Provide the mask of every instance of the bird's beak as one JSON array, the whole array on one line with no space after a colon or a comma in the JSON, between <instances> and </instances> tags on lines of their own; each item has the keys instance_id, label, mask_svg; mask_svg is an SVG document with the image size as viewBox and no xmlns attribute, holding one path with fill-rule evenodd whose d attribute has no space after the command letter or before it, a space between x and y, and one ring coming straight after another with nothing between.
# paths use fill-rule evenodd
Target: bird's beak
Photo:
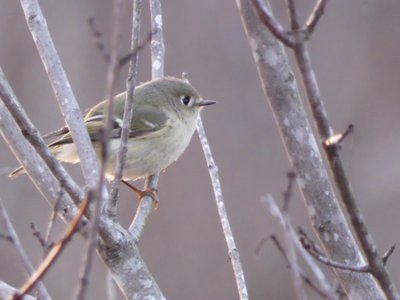
<instances>
[{"instance_id":1,"label":"bird's beak","mask_svg":"<svg viewBox=\"0 0 400 300\"><path fill-rule=\"evenodd\" d=\"M212 105L217 103L217 102L212 100L208 100L200 99L196 104L196 105L201 107L204 106Z\"/></svg>"}]
</instances>

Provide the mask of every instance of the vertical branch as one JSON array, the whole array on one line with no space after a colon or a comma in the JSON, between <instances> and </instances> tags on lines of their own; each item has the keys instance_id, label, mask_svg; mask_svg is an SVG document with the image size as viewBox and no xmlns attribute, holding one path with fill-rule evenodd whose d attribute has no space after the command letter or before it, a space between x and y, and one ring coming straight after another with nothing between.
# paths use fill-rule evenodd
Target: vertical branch
<instances>
[{"instance_id":1,"label":"vertical branch","mask_svg":"<svg viewBox=\"0 0 400 300\"><path fill-rule=\"evenodd\" d=\"M51 84L56 96L65 120L70 130L80 158L83 175L89 187L92 188L96 185L96 181L98 177L98 167L95 155L88 133L84 124L82 114L74 95L48 30L47 24L37 0L20 0L25 16L29 28L45 68Z\"/></svg>"},{"instance_id":2,"label":"vertical branch","mask_svg":"<svg viewBox=\"0 0 400 300\"><path fill-rule=\"evenodd\" d=\"M164 65L165 47L163 39L163 24L162 15L161 0L150 0L151 24L152 31L153 37L151 42L152 64L152 79L160 78L164 76Z\"/></svg>"},{"instance_id":3,"label":"vertical branch","mask_svg":"<svg viewBox=\"0 0 400 300\"><path fill-rule=\"evenodd\" d=\"M236 245L229 221L222 193L222 190L219 178L218 169L214 161L201 118L199 118L197 125L197 131L203 150L208 167L212 184L214 190L214 194L220 219L225 238L228 248L228 253L233 269L240 300L244 300L249 299L245 279L244 272L241 264L239 252Z\"/></svg>"},{"instance_id":4,"label":"vertical branch","mask_svg":"<svg viewBox=\"0 0 400 300\"><path fill-rule=\"evenodd\" d=\"M151 23L152 31L151 51L152 69L152 79L160 78L164 76L164 62L165 48L163 40L163 26L162 19L161 0L150 0ZM137 240L139 239L144 227L151 212L152 212L153 206L152 200L150 196L144 196L142 199L137 210L135 217L130 227L130 231ZM145 189L150 190L156 190L159 178L159 172L158 174L154 174L146 178Z\"/></svg>"},{"instance_id":5,"label":"vertical branch","mask_svg":"<svg viewBox=\"0 0 400 300\"><path fill-rule=\"evenodd\" d=\"M99 179L94 199L95 199L94 212L92 222L92 226L89 237L86 254L84 260L83 268L80 275L80 284L77 291L76 298L78 300L83 300L86 292L86 288L88 284L96 243L99 226L99 218L108 218L108 214L103 214L103 205L110 207L111 198L109 197L105 183L106 179L105 176L108 165L109 155L109 138L114 118L114 90L118 75L118 64L121 35L121 29L120 27L122 11L122 0L114 0L113 11L113 27L110 58L108 67L106 89L106 99L108 99L105 120L101 129L101 155Z\"/></svg>"},{"instance_id":6,"label":"vertical branch","mask_svg":"<svg viewBox=\"0 0 400 300\"><path fill-rule=\"evenodd\" d=\"M315 138L313 134L300 98L296 81L282 46L272 34L265 27L258 17L254 8L248 0L236 0L257 68L264 92L267 98L283 140L288 156L298 176L297 182L306 204L312 224L328 255L337 261L351 261L356 265L364 265L364 260L352 235L334 192L328 173L325 167ZM372 277L366 274L352 273L335 270L338 277L350 296L356 296L362 299L382 299L381 291Z\"/></svg>"},{"instance_id":7,"label":"vertical branch","mask_svg":"<svg viewBox=\"0 0 400 300\"><path fill-rule=\"evenodd\" d=\"M139 39L141 18L141 0L134 0L133 3L132 30L130 56L130 61L126 85L127 87L127 92L124 110L123 123L121 131L121 143L119 147L118 154L116 161L115 172L115 176L111 186L112 186L110 194L110 207L108 208L110 216L115 217L116 215L116 202L117 200L124 167L127 154L127 144L130 131L134 105L134 91L136 86L136 82L138 62Z\"/></svg>"},{"instance_id":8,"label":"vertical branch","mask_svg":"<svg viewBox=\"0 0 400 300\"><path fill-rule=\"evenodd\" d=\"M7 213L1 198L0 199L0 224L5 228L7 233L11 240L22 262L25 269L30 277L35 271L35 270L30 261L23 247ZM51 298L47 290L42 281L37 281L37 288L41 299L46 300L50 300Z\"/></svg>"}]
</instances>

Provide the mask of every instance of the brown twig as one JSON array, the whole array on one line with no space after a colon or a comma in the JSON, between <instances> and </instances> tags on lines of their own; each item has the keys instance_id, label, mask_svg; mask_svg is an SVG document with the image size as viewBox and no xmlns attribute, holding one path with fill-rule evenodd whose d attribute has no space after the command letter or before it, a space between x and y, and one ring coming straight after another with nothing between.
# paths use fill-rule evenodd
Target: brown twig
<instances>
[{"instance_id":1,"label":"brown twig","mask_svg":"<svg viewBox=\"0 0 400 300\"><path fill-rule=\"evenodd\" d=\"M52 248L48 253L45 258L39 266L26 282L21 286L18 293L14 295L13 300L18 300L22 299L22 296L28 293L46 273L49 269L55 262L61 253L65 248L67 244L71 239L78 228L80 221L93 197L93 193L89 190L89 191L84 202L80 205L78 214L74 218L69 225L62 237Z\"/></svg>"}]
</instances>

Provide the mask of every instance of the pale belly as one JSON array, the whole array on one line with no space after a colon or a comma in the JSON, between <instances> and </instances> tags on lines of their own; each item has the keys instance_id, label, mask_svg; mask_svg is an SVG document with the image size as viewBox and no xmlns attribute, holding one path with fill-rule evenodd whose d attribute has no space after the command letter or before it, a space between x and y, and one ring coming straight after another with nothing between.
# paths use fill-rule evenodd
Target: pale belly
<instances>
[{"instance_id":1,"label":"pale belly","mask_svg":"<svg viewBox=\"0 0 400 300\"><path fill-rule=\"evenodd\" d=\"M170 127L164 129L162 134L154 134L153 136L130 139L128 142L128 149L127 156L123 173L123 179L128 180L133 180L153 174L162 171L172 163L177 160L187 147L193 134L195 128L195 124L188 124L184 127L181 125L174 128ZM64 145L58 149L54 153L58 159L65 162L74 163L80 162L75 146L73 144ZM114 176L116 160L116 155L110 154L106 173L108 179L112 179ZM119 147L120 139L112 139L109 143L109 153L116 153ZM95 144L95 151L98 158L100 150L99 146Z\"/></svg>"}]
</instances>

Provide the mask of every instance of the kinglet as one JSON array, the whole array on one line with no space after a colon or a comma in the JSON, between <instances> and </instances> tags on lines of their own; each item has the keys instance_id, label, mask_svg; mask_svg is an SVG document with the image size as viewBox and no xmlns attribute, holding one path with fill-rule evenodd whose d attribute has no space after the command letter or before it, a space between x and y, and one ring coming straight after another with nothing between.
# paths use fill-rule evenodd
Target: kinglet
<instances>
[{"instance_id":1,"label":"kinglet","mask_svg":"<svg viewBox=\"0 0 400 300\"><path fill-rule=\"evenodd\" d=\"M190 84L183 80L171 77L165 77L144 83L137 87L134 94L134 107L128 142L128 149L123 176L123 181L134 180L147 176L163 170L179 158L188 145L194 132L201 108L215 103L215 101L201 99L198 93ZM106 173L108 179L113 179L120 141L126 91L114 97L114 110L113 125L110 136L109 147L109 161ZM99 138L107 107L107 100L92 107L86 115L84 121L97 156L99 159L101 148ZM48 146L57 159L63 162L74 163L79 162L79 157L70 132L63 132L61 137ZM21 167L10 173L8 177L14 177L25 172Z\"/></svg>"}]
</instances>

